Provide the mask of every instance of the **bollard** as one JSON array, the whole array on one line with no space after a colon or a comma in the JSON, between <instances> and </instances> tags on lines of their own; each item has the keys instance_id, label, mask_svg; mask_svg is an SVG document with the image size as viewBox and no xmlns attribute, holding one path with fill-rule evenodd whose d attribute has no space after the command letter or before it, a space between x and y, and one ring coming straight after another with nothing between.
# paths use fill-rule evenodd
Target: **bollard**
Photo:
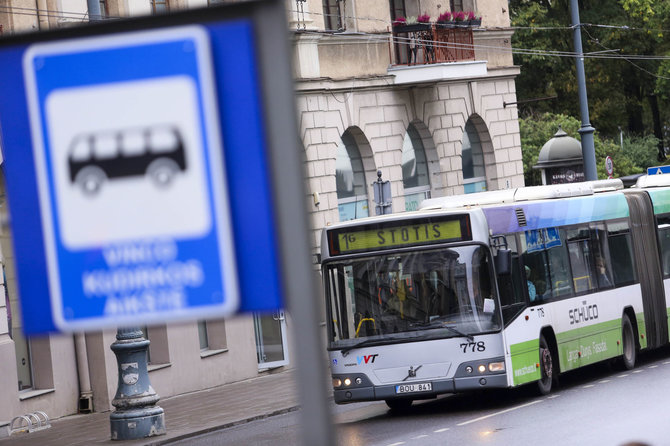
<instances>
[{"instance_id":1,"label":"bollard","mask_svg":"<svg viewBox=\"0 0 670 446\"><path fill-rule=\"evenodd\" d=\"M118 385L116 395L111 404L117 409L110 414L111 435L112 440L130 440L165 434L164 413L163 409L155 404L160 400L150 383L147 368L147 351L150 341L144 338L141 329L135 327L131 328L118 328L116 340L111 346L117 358L118 368Z\"/></svg>"}]
</instances>

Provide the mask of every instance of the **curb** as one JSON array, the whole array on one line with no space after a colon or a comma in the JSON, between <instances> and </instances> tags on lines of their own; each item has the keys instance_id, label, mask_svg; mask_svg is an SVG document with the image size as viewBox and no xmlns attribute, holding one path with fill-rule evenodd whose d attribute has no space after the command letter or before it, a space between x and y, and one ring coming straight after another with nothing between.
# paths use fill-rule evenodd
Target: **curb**
<instances>
[{"instance_id":1,"label":"curb","mask_svg":"<svg viewBox=\"0 0 670 446\"><path fill-rule=\"evenodd\" d=\"M269 413L253 416L243 419L225 423L221 425L196 430L169 438L162 438L158 437L155 441L150 441L144 444L147 446L160 446L169 444L202 435L249 423L255 421L279 415L290 413L298 410L300 406L296 405L290 407L276 410Z\"/></svg>"}]
</instances>

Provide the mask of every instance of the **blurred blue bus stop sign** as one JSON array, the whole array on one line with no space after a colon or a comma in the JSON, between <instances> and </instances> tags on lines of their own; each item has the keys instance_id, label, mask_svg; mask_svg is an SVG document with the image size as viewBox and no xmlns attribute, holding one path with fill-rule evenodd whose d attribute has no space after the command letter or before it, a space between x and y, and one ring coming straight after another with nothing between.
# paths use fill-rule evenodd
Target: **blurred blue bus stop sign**
<instances>
[{"instance_id":1,"label":"blurred blue bus stop sign","mask_svg":"<svg viewBox=\"0 0 670 446\"><path fill-rule=\"evenodd\" d=\"M70 30L20 36L0 40L0 118L1 140L25 333L30 334L149 324L169 320L220 317L243 311L279 310L283 304L277 229L266 126L254 18L250 8L237 10L237 15L212 21L217 8L205 12L102 24Z\"/></svg>"}]
</instances>

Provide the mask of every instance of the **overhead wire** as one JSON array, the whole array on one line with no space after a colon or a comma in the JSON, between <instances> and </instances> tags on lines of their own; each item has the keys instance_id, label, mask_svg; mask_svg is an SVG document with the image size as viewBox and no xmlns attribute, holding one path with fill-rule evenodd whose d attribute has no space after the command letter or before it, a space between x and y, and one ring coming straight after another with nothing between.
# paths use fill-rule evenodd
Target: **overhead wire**
<instances>
[{"instance_id":1,"label":"overhead wire","mask_svg":"<svg viewBox=\"0 0 670 446\"><path fill-rule=\"evenodd\" d=\"M643 55L627 54L608 54L604 52L593 52L580 54L573 52L552 50L476 44L465 44L453 42L445 42L428 39L407 38L391 34L390 40L395 43L403 45L419 44L439 48L477 49L524 55L554 57L566 57L570 58L581 57L588 59L622 59L651 75L658 76L631 61L636 60L647 60L651 61L668 60L670 56ZM85 21L88 17L88 12L82 12L46 10L13 6L0 6L0 12L7 12L19 15L41 16L52 18ZM580 25L588 34L587 27L615 28L630 31L639 30L650 31L644 28L634 28L623 25L608 25L584 23ZM507 29L518 30L574 30L574 26L566 26L562 27L510 27ZM389 36L385 33L381 34L362 32L341 35L367 36L371 40L389 41ZM388 24L387 20L371 17L342 15L341 19L351 19L378 22ZM310 12L306 14L334 17L339 15L317 12ZM591 40L596 42L608 52L614 51L601 44L589 34ZM302 33L324 34L323 31L306 30ZM112 16L104 16L103 19L117 19L122 17ZM299 11L289 9L289 12L299 13ZM481 30L485 32L486 28Z\"/></svg>"}]
</instances>

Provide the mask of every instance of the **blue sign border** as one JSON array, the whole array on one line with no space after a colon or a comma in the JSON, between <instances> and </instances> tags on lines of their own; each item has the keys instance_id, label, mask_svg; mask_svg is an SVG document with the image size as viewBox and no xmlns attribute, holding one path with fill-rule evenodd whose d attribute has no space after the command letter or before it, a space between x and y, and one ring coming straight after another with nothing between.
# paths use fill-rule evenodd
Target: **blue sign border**
<instances>
[{"instance_id":1,"label":"blue sign border","mask_svg":"<svg viewBox=\"0 0 670 446\"><path fill-rule=\"evenodd\" d=\"M225 148L224 153L236 251L241 300L240 311L269 311L283 307L284 298L275 221L275 206L271 186L266 136L266 118L262 112L262 94L258 69L258 53L253 20L242 18L202 23L210 37L216 83L221 133ZM32 153L27 144L31 140L21 60L28 46L42 38L51 40L73 36L71 30L37 37L31 36L0 41L0 78L2 89L0 96L0 137L4 158L3 168L6 178L19 290L22 306L24 331L29 335L56 331L49 300L45 251ZM172 20L120 22L110 25L73 31L80 36L160 27L179 26L186 17Z\"/></svg>"}]
</instances>

